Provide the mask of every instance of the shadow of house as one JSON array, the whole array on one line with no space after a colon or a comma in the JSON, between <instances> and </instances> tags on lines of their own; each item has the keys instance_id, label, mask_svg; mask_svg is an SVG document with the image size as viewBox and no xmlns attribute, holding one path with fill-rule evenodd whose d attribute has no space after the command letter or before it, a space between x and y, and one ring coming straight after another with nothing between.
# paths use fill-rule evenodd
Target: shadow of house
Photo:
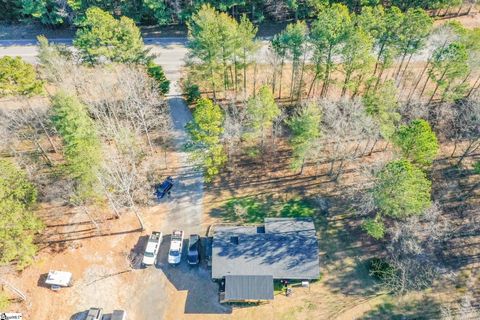
<instances>
[{"instance_id":1,"label":"shadow of house","mask_svg":"<svg viewBox=\"0 0 480 320\"><path fill-rule=\"evenodd\" d=\"M183 246L182 259L181 263L175 266L168 264L168 254L171 236L165 235L160 249L156 267L161 270L178 291L187 291L187 297L185 305L184 313L189 314L228 314L233 311L230 307L221 305L218 300L218 284L211 280L210 273L203 265L193 266L188 265L184 260L186 260L187 242L185 239Z\"/></svg>"}]
</instances>

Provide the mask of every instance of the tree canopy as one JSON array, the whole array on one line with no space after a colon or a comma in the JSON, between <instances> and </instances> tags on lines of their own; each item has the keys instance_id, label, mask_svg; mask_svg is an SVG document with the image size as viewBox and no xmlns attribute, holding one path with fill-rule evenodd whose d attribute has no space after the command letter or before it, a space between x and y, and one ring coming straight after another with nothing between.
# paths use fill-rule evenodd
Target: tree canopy
<instances>
[{"instance_id":1,"label":"tree canopy","mask_svg":"<svg viewBox=\"0 0 480 320\"><path fill-rule=\"evenodd\" d=\"M309 104L302 109L287 122L292 133L292 138L289 140L293 148L293 155L294 159L291 166L295 169L303 168L305 160L314 143L320 136L320 127L321 115L320 108L314 104Z\"/></svg>"},{"instance_id":2,"label":"tree canopy","mask_svg":"<svg viewBox=\"0 0 480 320\"><path fill-rule=\"evenodd\" d=\"M202 98L197 101L197 105L193 112L193 120L187 125L187 129L191 137L192 143L192 148L191 148L193 159L197 161L204 170L206 182L211 181L215 175L217 175L227 160L224 148L221 142L221 136L224 130L223 126L224 116L221 108L210 100L205 98Z\"/></svg>"},{"instance_id":3,"label":"tree canopy","mask_svg":"<svg viewBox=\"0 0 480 320\"><path fill-rule=\"evenodd\" d=\"M53 112L52 120L56 128L62 137L65 145L64 150L67 163L67 169L72 178L76 182L75 193L71 200L75 203L82 204L102 197L98 187L98 171L101 165L102 157L101 145L92 120L89 116L86 107L80 102L76 96L70 95L64 92L59 92L52 98Z\"/></svg>"},{"instance_id":4,"label":"tree canopy","mask_svg":"<svg viewBox=\"0 0 480 320\"><path fill-rule=\"evenodd\" d=\"M414 215L419 215L431 205L431 183L427 178L424 172L410 163L408 160L401 159L390 162L385 167L378 175L378 181L373 190L373 195L375 203L382 215L388 216L394 218L403 218Z\"/></svg>"},{"instance_id":5,"label":"tree canopy","mask_svg":"<svg viewBox=\"0 0 480 320\"><path fill-rule=\"evenodd\" d=\"M145 63L149 60L148 51L144 47L143 40L139 29L133 20L124 16L117 20L110 14L97 7L92 7L87 10L85 17L76 33L74 41L74 45L79 51L82 58L86 63L93 64L99 63L103 60L115 62L128 63Z\"/></svg>"},{"instance_id":6,"label":"tree canopy","mask_svg":"<svg viewBox=\"0 0 480 320\"><path fill-rule=\"evenodd\" d=\"M21 170L14 164L8 160L0 159L0 229L2 236L2 241L0 241L0 264L3 265L15 261L20 269L31 263L35 254L37 249L34 243L34 238L35 234L43 229L43 225L33 212L37 199L37 191L34 185L29 181L25 172Z\"/></svg>"},{"instance_id":7,"label":"tree canopy","mask_svg":"<svg viewBox=\"0 0 480 320\"><path fill-rule=\"evenodd\" d=\"M12 95L33 95L43 93L43 84L41 80L37 79L36 71L32 65L23 61L21 57L15 57L5 56L0 59L0 97Z\"/></svg>"},{"instance_id":8,"label":"tree canopy","mask_svg":"<svg viewBox=\"0 0 480 320\"><path fill-rule=\"evenodd\" d=\"M401 150L404 157L413 163L422 166L430 166L437 155L439 149L439 145L435 134L432 130L429 123L422 119L417 119L406 125L402 125L395 134L393 138L394 144Z\"/></svg>"}]
</instances>

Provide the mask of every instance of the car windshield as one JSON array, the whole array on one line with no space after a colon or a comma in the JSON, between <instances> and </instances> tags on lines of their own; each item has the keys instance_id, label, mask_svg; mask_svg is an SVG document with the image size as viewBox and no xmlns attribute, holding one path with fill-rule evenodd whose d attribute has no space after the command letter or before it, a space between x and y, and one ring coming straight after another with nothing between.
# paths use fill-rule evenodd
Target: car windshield
<instances>
[{"instance_id":1,"label":"car windshield","mask_svg":"<svg viewBox=\"0 0 480 320\"><path fill-rule=\"evenodd\" d=\"M149 257L154 257L154 254L151 252L145 252L144 256Z\"/></svg>"},{"instance_id":2,"label":"car windshield","mask_svg":"<svg viewBox=\"0 0 480 320\"><path fill-rule=\"evenodd\" d=\"M174 256L178 256L179 255L179 251L175 250L170 250L169 255Z\"/></svg>"}]
</instances>

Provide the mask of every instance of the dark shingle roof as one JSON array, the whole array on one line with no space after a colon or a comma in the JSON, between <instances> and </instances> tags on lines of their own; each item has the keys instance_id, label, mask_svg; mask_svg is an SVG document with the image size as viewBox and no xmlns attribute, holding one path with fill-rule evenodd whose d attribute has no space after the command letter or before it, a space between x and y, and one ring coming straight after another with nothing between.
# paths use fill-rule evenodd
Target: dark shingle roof
<instances>
[{"instance_id":1,"label":"dark shingle roof","mask_svg":"<svg viewBox=\"0 0 480 320\"><path fill-rule=\"evenodd\" d=\"M274 295L273 276L236 276L230 275L225 277L225 300L273 300Z\"/></svg>"},{"instance_id":2,"label":"dark shingle roof","mask_svg":"<svg viewBox=\"0 0 480 320\"><path fill-rule=\"evenodd\" d=\"M315 279L319 277L319 250L313 221L308 218L273 218L265 220L265 233L257 233L257 226L240 226L216 227L212 247L212 276L215 280L230 275L271 275L275 279Z\"/></svg>"}]
</instances>

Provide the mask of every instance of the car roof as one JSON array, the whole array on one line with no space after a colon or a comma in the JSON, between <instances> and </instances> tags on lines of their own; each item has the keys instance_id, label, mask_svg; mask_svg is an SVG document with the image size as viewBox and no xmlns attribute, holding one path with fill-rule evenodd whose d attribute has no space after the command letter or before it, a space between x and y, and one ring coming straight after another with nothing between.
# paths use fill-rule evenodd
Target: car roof
<instances>
[{"instance_id":1,"label":"car roof","mask_svg":"<svg viewBox=\"0 0 480 320\"><path fill-rule=\"evenodd\" d=\"M170 250L179 250L180 248L180 243L172 243L171 248L170 246Z\"/></svg>"}]
</instances>

